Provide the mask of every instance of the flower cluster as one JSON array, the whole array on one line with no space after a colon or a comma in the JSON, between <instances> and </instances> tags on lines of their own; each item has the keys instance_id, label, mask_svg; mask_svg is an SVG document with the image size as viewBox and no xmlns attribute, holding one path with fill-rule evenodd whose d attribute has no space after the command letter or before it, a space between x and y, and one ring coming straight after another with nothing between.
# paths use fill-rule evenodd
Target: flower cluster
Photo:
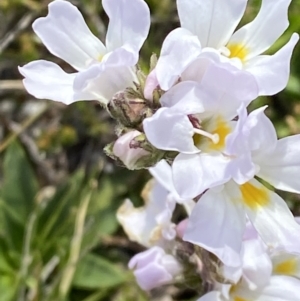
<instances>
[{"instance_id":1,"label":"flower cluster","mask_svg":"<svg viewBox=\"0 0 300 301\"><path fill-rule=\"evenodd\" d=\"M247 0L176 0L181 27L170 32L163 43L159 57L151 56L149 74L143 74L137 64L141 47L147 37L150 25L150 12L144 0L102 0L103 7L109 18L106 46L91 33L78 9L67 1L57 0L49 4L49 15L34 21L33 29L51 53L69 63L77 72L67 74L56 64L46 61L35 61L19 68L27 91L38 98L45 98L69 104L81 100L98 100L118 123L118 138L104 149L107 154L129 169L148 168L154 179L149 182L143 192L145 207L136 208L127 199L117 213L118 219L130 239L144 245L148 250L134 256L129 263L142 289L147 290L169 283L190 281L189 285L203 289L200 301L230 300L234 301L299 300L300 274L300 228L285 202L278 194L263 185L259 178L278 189L300 194L300 134L278 140L274 126L265 114L265 106L248 113L247 106L260 95L272 95L284 89L288 81L290 58L299 36L294 32L289 42L273 55L263 54L279 37L288 26L287 12L290 0L263 0L259 13L253 21L235 31L246 9ZM183 208L182 220L173 220L175 207Z\"/></svg>"}]
</instances>

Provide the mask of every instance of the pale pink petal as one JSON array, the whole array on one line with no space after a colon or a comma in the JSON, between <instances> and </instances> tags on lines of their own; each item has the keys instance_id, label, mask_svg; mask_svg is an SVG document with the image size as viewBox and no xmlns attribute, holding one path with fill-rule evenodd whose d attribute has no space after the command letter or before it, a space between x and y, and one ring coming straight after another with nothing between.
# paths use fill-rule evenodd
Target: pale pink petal
<instances>
[{"instance_id":1,"label":"pale pink petal","mask_svg":"<svg viewBox=\"0 0 300 301\"><path fill-rule=\"evenodd\" d=\"M242 245L242 238L245 227L245 214L241 205L235 202L231 197L232 191L229 195L228 193L229 186L217 190L212 189L206 192L198 201L189 219L188 226L184 236L184 240L200 246L216 255L225 265L235 267L240 265L241 263L240 253Z\"/></svg>"},{"instance_id":2,"label":"pale pink petal","mask_svg":"<svg viewBox=\"0 0 300 301\"><path fill-rule=\"evenodd\" d=\"M144 91L144 95L146 99L152 101L153 99L153 93L154 91L158 86L159 85L156 74L156 70L154 68L149 74L146 79Z\"/></svg>"},{"instance_id":3,"label":"pale pink petal","mask_svg":"<svg viewBox=\"0 0 300 301\"><path fill-rule=\"evenodd\" d=\"M246 65L245 64L245 69L249 72L256 78L259 88L259 95L271 95L275 94L279 92L286 87L288 80L290 72L290 61L293 50L299 38L298 34L293 34L289 42L283 47L273 55L264 55L256 57L248 61Z\"/></svg>"},{"instance_id":4,"label":"pale pink petal","mask_svg":"<svg viewBox=\"0 0 300 301\"><path fill-rule=\"evenodd\" d=\"M260 10L256 18L251 22L244 26L232 35L228 45L232 44L236 44L244 47L247 54L246 57L247 60L252 58L262 53L270 47L283 33L288 26L289 25L287 11L291 0L276 0L274 3L274 0L262 0L262 5Z\"/></svg>"},{"instance_id":5,"label":"pale pink petal","mask_svg":"<svg viewBox=\"0 0 300 301\"><path fill-rule=\"evenodd\" d=\"M188 117L184 115L178 113L174 113L170 110L166 108L160 108L153 116L144 120L143 123L144 130L148 140L149 140L152 145L159 149L168 150L172 150L181 152L192 153L199 152L199 150L195 147L193 139L194 132L193 127Z\"/></svg>"},{"instance_id":6,"label":"pale pink petal","mask_svg":"<svg viewBox=\"0 0 300 301\"><path fill-rule=\"evenodd\" d=\"M68 1L55 0L49 4L49 13L47 17L37 19L33 24L33 29L51 53L62 59L72 65L75 69L80 70L86 69L90 65L100 60L106 52L106 49L102 42L93 35L87 26L81 14L77 8Z\"/></svg>"},{"instance_id":7,"label":"pale pink petal","mask_svg":"<svg viewBox=\"0 0 300 301\"><path fill-rule=\"evenodd\" d=\"M181 273L181 268L179 264L175 258L171 255L165 253L163 249L159 247L153 247L143 252L139 253L132 258L129 263L129 268L134 270L134 274L139 285L143 290L150 290L156 287L158 287L171 282L175 276Z\"/></svg>"},{"instance_id":8,"label":"pale pink petal","mask_svg":"<svg viewBox=\"0 0 300 301\"><path fill-rule=\"evenodd\" d=\"M73 82L77 73L69 74L65 72L57 65L51 62L40 60L29 63L22 67L19 67L19 72L26 78L22 81L27 91L35 97L41 99L48 99L61 102L67 105L79 100L83 100L83 98L79 98L74 96L73 86Z\"/></svg>"},{"instance_id":9,"label":"pale pink petal","mask_svg":"<svg viewBox=\"0 0 300 301\"><path fill-rule=\"evenodd\" d=\"M150 153L141 148L134 148L130 147L130 145L133 139L138 136L142 134L142 133L136 130L132 131L130 131L123 135L118 138L114 144L113 149L113 154L121 160L128 169L134 169L138 160L150 154Z\"/></svg>"},{"instance_id":10,"label":"pale pink petal","mask_svg":"<svg viewBox=\"0 0 300 301\"><path fill-rule=\"evenodd\" d=\"M197 37L188 31L182 28L179 28L172 31L166 38L162 46L161 53L156 66L156 70L157 78L161 88L164 90L168 90L173 85L174 85L179 78L181 74L185 69L201 52L201 46L199 41Z\"/></svg>"},{"instance_id":11,"label":"pale pink petal","mask_svg":"<svg viewBox=\"0 0 300 301\"><path fill-rule=\"evenodd\" d=\"M222 46L226 44L242 17L246 7L247 1L245 0L201 0L203 1L195 0L177 0L177 5L181 26L199 37L202 47L211 47L219 49Z\"/></svg>"},{"instance_id":12,"label":"pale pink petal","mask_svg":"<svg viewBox=\"0 0 300 301\"><path fill-rule=\"evenodd\" d=\"M108 51L112 51L125 45L129 46L135 54L136 63L138 59L138 53L148 34L150 26L150 11L145 1L141 0L103 0L102 3L103 7L109 18L109 22L106 40L106 44Z\"/></svg>"}]
</instances>

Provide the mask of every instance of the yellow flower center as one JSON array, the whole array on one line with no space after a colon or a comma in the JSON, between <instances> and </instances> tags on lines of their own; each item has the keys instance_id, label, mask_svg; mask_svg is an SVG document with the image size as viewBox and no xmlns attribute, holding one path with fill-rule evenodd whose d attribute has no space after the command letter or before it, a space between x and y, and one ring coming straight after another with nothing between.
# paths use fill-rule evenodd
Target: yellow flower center
<instances>
[{"instance_id":1,"label":"yellow flower center","mask_svg":"<svg viewBox=\"0 0 300 301\"><path fill-rule=\"evenodd\" d=\"M203 151L221 151L225 146L225 140L227 136L231 131L231 127L229 126L228 122L223 119L223 118L219 116L213 120L209 120L209 121L204 123L205 130L201 129L194 129L195 134L193 135L194 144L198 147Z\"/></svg>"},{"instance_id":2,"label":"yellow flower center","mask_svg":"<svg viewBox=\"0 0 300 301\"><path fill-rule=\"evenodd\" d=\"M248 301L246 299L238 297L236 297L235 296L234 301Z\"/></svg>"},{"instance_id":3,"label":"yellow flower center","mask_svg":"<svg viewBox=\"0 0 300 301\"><path fill-rule=\"evenodd\" d=\"M229 58L238 58L242 61L244 62L245 61L247 56L249 53L248 49L242 44L234 43L227 45L227 49L230 51Z\"/></svg>"},{"instance_id":4,"label":"yellow flower center","mask_svg":"<svg viewBox=\"0 0 300 301\"><path fill-rule=\"evenodd\" d=\"M240 190L242 195L243 202L250 208L254 210L255 209L259 209L259 208L267 206L269 203L270 199L268 190L264 187L263 186L259 187L257 187L252 184L248 182L240 186Z\"/></svg>"},{"instance_id":5,"label":"yellow flower center","mask_svg":"<svg viewBox=\"0 0 300 301\"><path fill-rule=\"evenodd\" d=\"M274 273L284 275L293 276L295 273L297 269L297 262L296 258L290 258L280 263L275 266L274 265L273 271Z\"/></svg>"}]
</instances>

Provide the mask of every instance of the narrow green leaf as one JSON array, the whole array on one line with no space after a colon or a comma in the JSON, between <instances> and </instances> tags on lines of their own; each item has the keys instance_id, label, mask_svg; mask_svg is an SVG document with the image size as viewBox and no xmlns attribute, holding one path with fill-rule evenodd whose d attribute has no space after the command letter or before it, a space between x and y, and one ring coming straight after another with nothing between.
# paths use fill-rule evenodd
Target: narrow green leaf
<instances>
[{"instance_id":1,"label":"narrow green leaf","mask_svg":"<svg viewBox=\"0 0 300 301\"><path fill-rule=\"evenodd\" d=\"M73 280L73 285L80 288L91 289L107 288L115 286L125 282L128 278L126 273L120 268L115 265L104 258L93 254L87 254L84 258L80 260Z\"/></svg>"}]
</instances>

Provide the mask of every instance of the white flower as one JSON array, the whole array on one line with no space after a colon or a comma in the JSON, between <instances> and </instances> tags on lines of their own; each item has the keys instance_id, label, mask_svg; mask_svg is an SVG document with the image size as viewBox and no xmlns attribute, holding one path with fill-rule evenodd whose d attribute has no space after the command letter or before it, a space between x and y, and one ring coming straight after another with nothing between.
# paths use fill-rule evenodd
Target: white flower
<instances>
[{"instance_id":1,"label":"white flower","mask_svg":"<svg viewBox=\"0 0 300 301\"><path fill-rule=\"evenodd\" d=\"M117 213L117 218L130 240L135 241L147 247L158 245L164 246L168 241L172 241L176 235L175 224L171 223L172 214L176 204L174 199L168 197L168 191L155 180L151 180L145 187L142 193L142 196L145 202L145 206L135 208L130 200L128 198L119 209Z\"/></svg>"},{"instance_id":2,"label":"white flower","mask_svg":"<svg viewBox=\"0 0 300 301\"><path fill-rule=\"evenodd\" d=\"M256 180L252 179L244 183L231 181L222 186L211 189L204 194L196 205L190 217L188 226L184 239L195 244L200 245L214 253L225 263L232 265L237 263L247 216L267 246L273 248L282 248L290 252L296 252L300 250L300 242L299 238L300 228L283 199L278 195L266 188ZM289 137L277 141L275 130L270 121L264 114L264 107L252 112L246 119L242 132L247 133L246 138L251 154L252 161L256 166L255 175L269 182L277 188L289 191L300 192L299 182L294 178L299 178L300 168L300 162L298 162L298 156L300 144L300 135ZM190 186L195 188L196 182L200 180L194 164L187 166L182 161L181 172L182 180L181 187L190 184L193 178L194 183ZM237 139L235 143L239 144L241 140Z\"/></svg>"},{"instance_id":3,"label":"white flower","mask_svg":"<svg viewBox=\"0 0 300 301\"><path fill-rule=\"evenodd\" d=\"M216 284L213 292L211 292L198 299L198 301L227 301L241 301L245 300L258 301L276 300L281 301L289 300L294 301L299 300L298 289L300 281L294 278L296 265L295 262L296 257L299 263L299 254L278 253L274 256L269 253L273 251L265 247L259 238L253 237L243 241L241 253L241 265L235 268L224 266L222 267L223 276L232 282L232 285Z\"/></svg>"},{"instance_id":4,"label":"white flower","mask_svg":"<svg viewBox=\"0 0 300 301\"><path fill-rule=\"evenodd\" d=\"M133 66L137 63L139 51L148 34L150 23L149 9L143 0L103 0L103 7L110 20L106 40L106 46L91 33L78 9L67 1L57 0L49 4L49 13L47 17L37 19L33 24L33 29L51 53L67 62L80 73L67 74L60 67L53 63L41 60L32 62L19 69L24 78L24 84L29 93L38 98L47 98L67 104L83 99L88 100L97 99L106 104L113 94L133 84L136 79Z\"/></svg>"},{"instance_id":5,"label":"white flower","mask_svg":"<svg viewBox=\"0 0 300 301\"><path fill-rule=\"evenodd\" d=\"M197 57L208 52L214 52L220 55L221 59L249 72L255 76L259 89L259 95L271 95L277 93L285 87L288 81L290 60L293 49L298 40L298 35L294 34L289 42L274 55L261 55L275 42L288 26L287 10L291 0L263 0L261 10L254 20L233 33L241 19L246 8L247 0L177 0L177 4L180 21L182 28L176 29L167 36L162 47L161 55L157 63L156 72L159 83L163 90L167 90L173 85L183 72Z\"/></svg>"},{"instance_id":6,"label":"white flower","mask_svg":"<svg viewBox=\"0 0 300 301\"><path fill-rule=\"evenodd\" d=\"M171 221L173 212L175 208L176 202L184 206L188 215L189 215L194 207L195 203L193 200L180 198L173 185L172 174L170 165L164 160L162 160L154 167L150 168L150 172L153 176L155 178L149 181L143 190L142 197L144 199L145 205L141 207L135 208L130 200L127 199L119 209L117 213L117 218L130 239L139 243L147 247L158 245L163 247L169 245L169 242L173 241L176 235L176 225Z\"/></svg>"},{"instance_id":7,"label":"white flower","mask_svg":"<svg viewBox=\"0 0 300 301\"><path fill-rule=\"evenodd\" d=\"M233 67L227 68L209 61L200 85L196 82L184 81L176 85L162 96L160 100L162 107L151 117L144 120L143 124L145 133L149 142L159 149L175 151L179 152L172 165L175 188L181 197L186 199L193 198L200 194L206 189L227 182L231 177L240 182L245 182L253 177L255 170L251 160L250 150L246 146L241 148L243 141L227 146L227 136L238 135L234 132L235 124L239 125L236 130L240 132L244 121L247 117L244 110L241 111L240 122L231 121L237 114L237 110L244 102L245 106L254 95L252 76L238 70ZM237 160L232 160L234 155Z\"/></svg>"}]
</instances>

